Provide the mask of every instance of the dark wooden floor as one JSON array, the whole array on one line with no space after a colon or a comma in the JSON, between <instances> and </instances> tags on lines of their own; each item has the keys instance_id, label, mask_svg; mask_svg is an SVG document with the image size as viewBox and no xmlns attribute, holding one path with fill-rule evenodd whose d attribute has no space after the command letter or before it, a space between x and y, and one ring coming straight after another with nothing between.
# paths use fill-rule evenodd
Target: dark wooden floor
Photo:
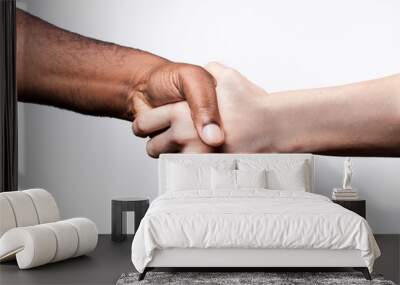
<instances>
[{"instance_id":1,"label":"dark wooden floor","mask_svg":"<svg viewBox=\"0 0 400 285\"><path fill-rule=\"evenodd\" d=\"M135 271L130 259L130 254L131 238L121 243L112 243L109 235L100 235L98 245L95 251L87 256L80 257L28 270L19 270L15 262L11 262L0 264L0 285L17 284L115 284L121 274L125 272ZM400 280L400 235L377 235L376 238L382 252L382 256L375 262L375 272L384 274L385 278L393 281L398 284Z\"/></svg>"},{"instance_id":2,"label":"dark wooden floor","mask_svg":"<svg viewBox=\"0 0 400 285\"><path fill-rule=\"evenodd\" d=\"M111 284L115 284L121 274L125 272L130 272L135 271L130 258L131 243L132 238L120 243L112 242L110 235L100 235L98 244L96 250L87 256L83 256L27 270L18 270L16 262L12 262L0 264L0 285L17 284Z\"/></svg>"}]
</instances>

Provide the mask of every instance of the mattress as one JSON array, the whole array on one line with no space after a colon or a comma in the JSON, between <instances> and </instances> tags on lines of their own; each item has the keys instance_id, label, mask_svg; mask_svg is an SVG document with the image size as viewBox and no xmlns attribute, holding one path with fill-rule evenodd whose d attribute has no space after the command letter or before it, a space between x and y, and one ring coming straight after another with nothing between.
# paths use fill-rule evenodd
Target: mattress
<instances>
[{"instance_id":1,"label":"mattress","mask_svg":"<svg viewBox=\"0 0 400 285\"><path fill-rule=\"evenodd\" d=\"M280 249L306 249L359 250L366 266L372 271L374 260L379 256L380 252L368 223L360 216L334 203L324 196L306 192L257 189L242 189L238 191L227 190L218 192L195 190L179 191L165 193L154 200L136 232L132 245L132 261L136 269L141 273L152 259L156 250L174 248L196 248L200 249L215 248Z\"/></svg>"}]
</instances>

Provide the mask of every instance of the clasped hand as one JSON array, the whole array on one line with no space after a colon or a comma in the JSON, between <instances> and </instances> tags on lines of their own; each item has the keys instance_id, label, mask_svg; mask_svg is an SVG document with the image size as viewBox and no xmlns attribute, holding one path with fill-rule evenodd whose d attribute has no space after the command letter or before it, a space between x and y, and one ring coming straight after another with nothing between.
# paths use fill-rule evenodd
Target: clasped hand
<instances>
[{"instance_id":1,"label":"clasped hand","mask_svg":"<svg viewBox=\"0 0 400 285\"><path fill-rule=\"evenodd\" d=\"M221 152L231 153L236 152L274 152L274 146L271 138L275 137L274 124L264 123L273 114L265 111L268 107L266 99L269 95L265 91L248 80L237 71L217 63L210 63L205 68L215 79L217 83L216 87L218 104L223 128L225 132L225 143L217 148L204 144L196 131L187 102L183 101L154 108L149 107L142 111L137 113L133 125L134 134L141 137L150 137L147 143L147 153L152 157L157 157L162 153L180 152L185 153L198 153Z\"/></svg>"}]
</instances>

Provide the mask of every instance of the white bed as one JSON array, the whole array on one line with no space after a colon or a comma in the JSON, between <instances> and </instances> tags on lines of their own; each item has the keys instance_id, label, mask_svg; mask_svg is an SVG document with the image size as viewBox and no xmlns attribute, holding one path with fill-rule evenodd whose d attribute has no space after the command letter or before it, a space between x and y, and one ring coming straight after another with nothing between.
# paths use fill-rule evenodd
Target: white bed
<instances>
[{"instance_id":1,"label":"white bed","mask_svg":"<svg viewBox=\"0 0 400 285\"><path fill-rule=\"evenodd\" d=\"M352 267L361 269L368 279L375 259L381 254L367 222L360 216L333 203L326 197L312 193L314 189L314 160L311 154L276 154L272 155L256 154L219 154L197 155L168 154L160 156L159 165L159 196L152 204L137 230L132 246L132 260L142 279L147 270L156 267L294 267ZM267 184L261 188L247 187L238 188L239 183L246 186L259 183L260 169L266 169ZM229 184L229 173L235 173L235 187L216 187ZM189 170L193 165L200 170L191 178ZM221 170L219 174L208 175L209 167ZM252 179L243 178L243 174L252 176ZM240 175L235 169L242 171ZM207 184L210 178L213 182Z\"/></svg>"}]
</instances>

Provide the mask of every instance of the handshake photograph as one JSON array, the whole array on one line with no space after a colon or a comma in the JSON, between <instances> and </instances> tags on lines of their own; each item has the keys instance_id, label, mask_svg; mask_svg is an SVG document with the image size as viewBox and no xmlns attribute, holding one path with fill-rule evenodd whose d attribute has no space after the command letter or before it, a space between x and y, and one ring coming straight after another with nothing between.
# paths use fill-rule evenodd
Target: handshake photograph
<instances>
[{"instance_id":1,"label":"handshake photograph","mask_svg":"<svg viewBox=\"0 0 400 285\"><path fill-rule=\"evenodd\" d=\"M0 0L0 129L1 133L0 206L0 284L114 284L118 285L161 284L368 284L393 285L400 283L400 2L363 0L346 1L176 0Z\"/></svg>"}]
</instances>

